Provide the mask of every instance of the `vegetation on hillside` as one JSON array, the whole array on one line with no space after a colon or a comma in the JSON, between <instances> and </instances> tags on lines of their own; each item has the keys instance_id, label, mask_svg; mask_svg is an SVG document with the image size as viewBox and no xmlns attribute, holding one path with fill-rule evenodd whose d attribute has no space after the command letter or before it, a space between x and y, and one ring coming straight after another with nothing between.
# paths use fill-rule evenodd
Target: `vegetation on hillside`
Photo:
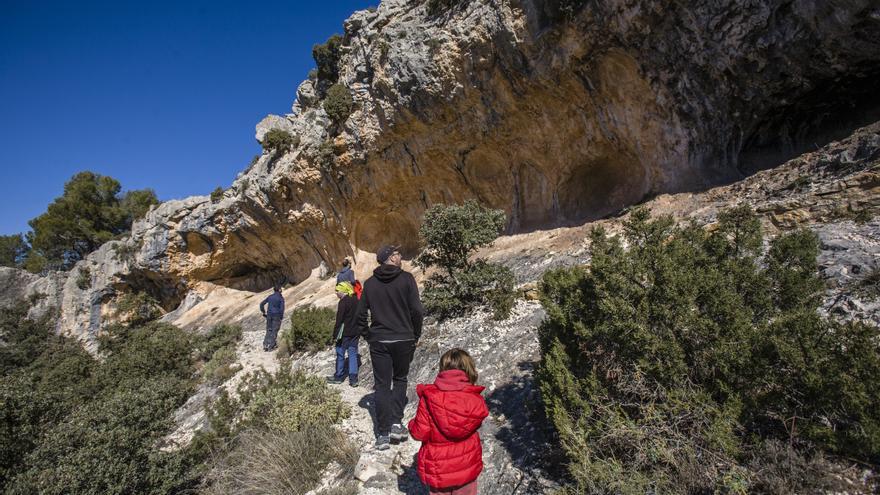
<instances>
[{"instance_id":1,"label":"vegetation on hillside","mask_svg":"<svg viewBox=\"0 0 880 495\"><path fill-rule=\"evenodd\" d=\"M28 222L32 230L25 235L26 242L18 235L0 237L0 266L24 267L33 272L41 272L48 269L68 269L102 244L129 231L133 222L144 216L152 205L158 204L158 199L152 189L134 190L122 193L120 184L116 179L91 172L79 172L65 184L63 194L52 202L44 213Z\"/></svg>"},{"instance_id":2,"label":"vegetation on hillside","mask_svg":"<svg viewBox=\"0 0 880 495\"><path fill-rule=\"evenodd\" d=\"M299 145L300 140L299 136L290 134L289 132L279 129L270 129L264 136L261 144L265 151L272 151L283 154L289 151Z\"/></svg>"},{"instance_id":3,"label":"vegetation on hillside","mask_svg":"<svg viewBox=\"0 0 880 495\"><path fill-rule=\"evenodd\" d=\"M210 427L199 433L191 445L182 449L163 449L164 439L174 428L173 414L195 391L199 383L217 384L238 370L233 365L236 346L242 335L240 326L218 325L203 335L189 333L169 324L149 320L138 308L151 304L150 298L134 296L122 304L125 313L142 315L104 328L100 341L101 361L86 353L78 342L55 335L53 319L27 320L25 304L0 312L0 492L14 494L113 493L190 493L197 489L209 493L303 493L313 487L330 461L351 472L358 454L332 425L349 414L346 404L319 379L291 371L288 365L274 375L260 371L245 378L235 399L223 393L210 410Z\"/></svg>"},{"instance_id":4,"label":"vegetation on hillside","mask_svg":"<svg viewBox=\"0 0 880 495\"><path fill-rule=\"evenodd\" d=\"M329 347L333 341L333 327L335 323L335 311L329 308L307 306L293 310L290 315L290 324L282 330L278 339L279 347L279 355L287 357L298 351L316 351Z\"/></svg>"},{"instance_id":5,"label":"vegetation on hillside","mask_svg":"<svg viewBox=\"0 0 880 495\"><path fill-rule=\"evenodd\" d=\"M490 245L499 235L505 224L504 211L488 209L474 201L468 201L460 205L437 205L426 211L419 232L424 248L415 261L425 269L436 266L443 271L431 275L426 282L422 297L427 312L441 319L464 314L487 303L492 310L494 318L503 319L510 315L514 300L514 276L509 268L480 259L471 260L470 256L479 248Z\"/></svg>"},{"instance_id":6,"label":"vegetation on hillside","mask_svg":"<svg viewBox=\"0 0 880 495\"><path fill-rule=\"evenodd\" d=\"M351 93L347 87L339 82L331 86L328 90L325 98L323 102L323 108L336 125L343 124L350 115L354 108L354 104Z\"/></svg>"},{"instance_id":7,"label":"vegetation on hillside","mask_svg":"<svg viewBox=\"0 0 880 495\"><path fill-rule=\"evenodd\" d=\"M332 461L350 476L359 455L344 435L332 427L350 414L350 410L337 393L328 389L324 380L301 372L292 372L289 361L284 361L279 371L272 375L261 370L250 375L240 384L235 399L224 391L209 411L210 429L199 434L194 441L194 445L210 445L215 454L202 484L203 492L211 494L241 493L296 494L306 493L320 481L322 472Z\"/></svg>"},{"instance_id":8,"label":"vegetation on hillside","mask_svg":"<svg viewBox=\"0 0 880 495\"><path fill-rule=\"evenodd\" d=\"M834 488L838 481L826 455L840 455L867 463L880 463L880 358L877 328L857 323L840 323L818 316L823 285L817 276L817 237L809 231L797 231L774 238L765 254L760 224L752 211L743 206L721 214L717 228L710 232L696 226L676 227L668 217L652 219L643 208L632 212L622 236L609 237L600 227L591 233L592 260L590 266L552 270L544 275L541 288L547 316L539 331L542 359L537 376L548 417L552 420L569 461L574 493L812 492Z\"/></svg>"},{"instance_id":9,"label":"vegetation on hillside","mask_svg":"<svg viewBox=\"0 0 880 495\"><path fill-rule=\"evenodd\" d=\"M130 328L113 339L113 347L104 349L104 360L98 361L84 351L78 342L54 335L52 320L27 320L22 307L0 311L0 337L4 343L0 357L3 373L0 388L0 430L4 436L0 456L0 486L5 493L169 493L193 485L195 460L185 452L167 453L158 450L156 444L171 426L171 413L192 393L195 362L192 358L193 337L171 325L156 323Z\"/></svg>"}]
</instances>

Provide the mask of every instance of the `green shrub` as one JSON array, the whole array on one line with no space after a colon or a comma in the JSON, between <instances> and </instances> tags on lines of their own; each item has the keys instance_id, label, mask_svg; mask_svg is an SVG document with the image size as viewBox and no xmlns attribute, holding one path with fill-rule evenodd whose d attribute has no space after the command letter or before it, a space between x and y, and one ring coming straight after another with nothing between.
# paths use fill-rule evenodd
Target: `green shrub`
<instances>
[{"instance_id":1,"label":"green shrub","mask_svg":"<svg viewBox=\"0 0 880 495\"><path fill-rule=\"evenodd\" d=\"M215 352L209 360L205 364L202 373L206 380L212 383L217 384L221 383L233 376L241 367L235 365L236 357L235 349L231 347L223 347Z\"/></svg>"},{"instance_id":2,"label":"green shrub","mask_svg":"<svg viewBox=\"0 0 880 495\"><path fill-rule=\"evenodd\" d=\"M236 347L242 336L241 326L223 324L212 327L206 335L196 339L195 352L197 358L206 362L201 373L205 380L215 384L221 383L235 374L241 368L235 365L236 357Z\"/></svg>"},{"instance_id":3,"label":"green shrub","mask_svg":"<svg viewBox=\"0 0 880 495\"><path fill-rule=\"evenodd\" d=\"M426 211L419 233L425 247L415 261L425 269L437 265L446 273L435 273L427 280L423 294L426 310L441 319L464 314L485 303L490 304L495 319L504 319L510 314L514 300L514 276L509 268L482 260L469 261L469 256L479 248L491 244L505 225L504 211L485 208L474 201L469 201L461 205L437 205Z\"/></svg>"},{"instance_id":4,"label":"green shrub","mask_svg":"<svg viewBox=\"0 0 880 495\"><path fill-rule=\"evenodd\" d=\"M220 201L223 197L225 191L222 187L218 186L210 193L210 199L212 203L215 203Z\"/></svg>"},{"instance_id":5,"label":"green shrub","mask_svg":"<svg viewBox=\"0 0 880 495\"><path fill-rule=\"evenodd\" d=\"M272 129L265 133L262 143L264 150L269 151L275 151L281 153L285 153L299 145L300 140L299 136L293 135L286 131L279 129Z\"/></svg>"},{"instance_id":6,"label":"green shrub","mask_svg":"<svg viewBox=\"0 0 880 495\"><path fill-rule=\"evenodd\" d=\"M44 432L37 447L26 456L27 469L14 478L8 488L8 493L33 493L54 494L77 493L167 493L187 482L185 470L173 455L156 451L155 444L171 426L170 413L185 400L188 390L171 378L151 378L113 388L95 400L83 404L74 410L66 420L53 425Z\"/></svg>"},{"instance_id":7,"label":"green shrub","mask_svg":"<svg viewBox=\"0 0 880 495\"><path fill-rule=\"evenodd\" d=\"M135 256L142 246L134 243L129 243L122 241L124 242L117 242L113 244L112 248L114 252L114 257L117 261L124 262L133 260Z\"/></svg>"},{"instance_id":8,"label":"green shrub","mask_svg":"<svg viewBox=\"0 0 880 495\"><path fill-rule=\"evenodd\" d=\"M327 171L331 169L335 161L335 148L332 140L324 140L318 147L315 152L315 159L318 165L322 170Z\"/></svg>"},{"instance_id":9,"label":"green shrub","mask_svg":"<svg viewBox=\"0 0 880 495\"><path fill-rule=\"evenodd\" d=\"M767 440L781 439L804 453L815 447L877 463L880 444L880 398L869 390L880 390L880 357L877 328L856 324L841 324L818 317L821 285L816 272L817 243L814 233L799 231L776 238L762 259L760 225L749 208L736 208L719 217L719 226L712 234L694 226L676 227L670 218L651 219L643 208L634 211L625 225L626 250L621 239L596 228L591 235L592 260L588 269L578 267L548 271L541 283L542 301L548 315L539 330L542 359L537 375L547 413L556 427L577 491L627 493L659 492L686 493L731 489L758 478L744 466L751 452L761 451Z\"/></svg>"},{"instance_id":10,"label":"green shrub","mask_svg":"<svg viewBox=\"0 0 880 495\"><path fill-rule=\"evenodd\" d=\"M295 309L291 314L289 326L282 331L279 340L279 353L284 357L298 351L306 351L311 352L327 348L331 345L333 328L335 321L335 312L329 308L320 308L311 306Z\"/></svg>"},{"instance_id":11,"label":"green shrub","mask_svg":"<svg viewBox=\"0 0 880 495\"><path fill-rule=\"evenodd\" d=\"M212 327L206 335L196 345L199 359L204 360L209 360L218 351L224 348L235 348L242 337L242 329L240 325L221 324Z\"/></svg>"},{"instance_id":12,"label":"green shrub","mask_svg":"<svg viewBox=\"0 0 880 495\"><path fill-rule=\"evenodd\" d=\"M486 304L492 310L494 319L503 319L510 315L515 299L514 287L515 282L512 272L507 267L482 260L475 260L467 270L460 271L456 279L442 274L433 275L426 282L422 299L425 307L428 312L442 319L466 314L473 308Z\"/></svg>"},{"instance_id":13,"label":"green shrub","mask_svg":"<svg viewBox=\"0 0 880 495\"><path fill-rule=\"evenodd\" d=\"M247 375L239 386L235 398L223 391L207 409L210 432L200 435L203 442L212 442L229 445L240 434L248 430L270 430L278 432L308 431L312 428L336 423L349 416L349 407L342 401L338 392L329 389L321 379L300 372L292 373L289 360L284 360L280 368L274 375L261 370Z\"/></svg>"},{"instance_id":14,"label":"green shrub","mask_svg":"<svg viewBox=\"0 0 880 495\"><path fill-rule=\"evenodd\" d=\"M17 369L28 365L40 355L51 336L51 322L46 318L39 320L32 320L27 318L29 305L24 302L19 302L5 308L0 308L0 371L5 374L13 372Z\"/></svg>"},{"instance_id":15,"label":"green shrub","mask_svg":"<svg viewBox=\"0 0 880 495\"><path fill-rule=\"evenodd\" d=\"M350 410L337 391L330 390L321 378L291 371L290 361L285 361L274 375L261 370L247 376L238 387L237 397L233 398L224 391L208 409L210 431L200 433L194 441L194 448L206 450L205 445L209 446L215 460L205 478L202 492L209 493L304 493L315 487L329 463L334 462L343 469L343 475L352 476L358 453L344 435L331 427L350 415Z\"/></svg>"},{"instance_id":16,"label":"green shrub","mask_svg":"<svg viewBox=\"0 0 880 495\"><path fill-rule=\"evenodd\" d=\"M324 44L315 44L312 49L312 54L317 66L317 77L322 80L334 82L338 79L338 66L343 38L339 34L334 34L328 38Z\"/></svg>"},{"instance_id":17,"label":"green shrub","mask_svg":"<svg viewBox=\"0 0 880 495\"><path fill-rule=\"evenodd\" d=\"M132 327L143 325L158 318L162 315L162 308L154 298L145 292L132 292L121 295L116 301L116 311L115 315L118 321L123 322Z\"/></svg>"},{"instance_id":18,"label":"green shrub","mask_svg":"<svg viewBox=\"0 0 880 495\"><path fill-rule=\"evenodd\" d=\"M0 330L5 345L0 346L4 374L0 382L0 491L11 494L40 493L162 493L177 492L194 487L202 459L187 452L165 453L157 450L157 443L172 427L172 412L183 403L192 391L194 370L192 336L171 325L156 323L134 328L118 325L111 331L112 337L102 349L103 361L96 361L75 341L55 336L50 320L31 322L22 308L0 312Z\"/></svg>"},{"instance_id":19,"label":"green shrub","mask_svg":"<svg viewBox=\"0 0 880 495\"><path fill-rule=\"evenodd\" d=\"M246 380L241 400L242 404L241 424L252 427L262 427L278 431L298 431L316 426L337 423L349 415L348 406L343 402L338 394L332 394L322 379L298 371L291 373L288 368L283 368L273 376L263 372L254 373Z\"/></svg>"},{"instance_id":20,"label":"green shrub","mask_svg":"<svg viewBox=\"0 0 880 495\"><path fill-rule=\"evenodd\" d=\"M118 336L97 374L98 380L107 387L123 383L128 380L137 380L145 377L162 376L170 376L182 381L188 381L193 375L193 362L194 340L193 335L167 323L153 322L141 327L131 329L122 336Z\"/></svg>"},{"instance_id":21,"label":"green shrub","mask_svg":"<svg viewBox=\"0 0 880 495\"><path fill-rule=\"evenodd\" d=\"M334 83L327 91L326 97L323 102L323 108L334 123L339 124L344 123L353 111L354 103L349 89L344 85L340 83Z\"/></svg>"}]
</instances>

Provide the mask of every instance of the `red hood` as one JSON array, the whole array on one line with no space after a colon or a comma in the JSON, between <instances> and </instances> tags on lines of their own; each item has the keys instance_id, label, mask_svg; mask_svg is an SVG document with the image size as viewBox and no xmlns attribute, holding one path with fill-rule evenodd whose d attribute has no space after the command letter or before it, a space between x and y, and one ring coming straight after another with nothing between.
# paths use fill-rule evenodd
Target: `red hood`
<instances>
[{"instance_id":1,"label":"red hood","mask_svg":"<svg viewBox=\"0 0 880 495\"><path fill-rule=\"evenodd\" d=\"M474 387L479 389L478 393L482 391L484 387L472 385L469 381L467 374L461 370L454 369L440 372L435 379L434 384L439 389L443 391L461 390L467 387Z\"/></svg>"},{"instance_id":2,"label":"red hood","mask_svg":"<svg viewBox=\"0 0 880 495\"><path fill-rule=\"evenodd\" d=\"M478 430L483 420L488 414L485 402L480 395L484 387L470 384L466 374L459 370L447 370L438 374L434 384L422 385L417 386L417 394L425 401L438 428L444 437L452 441L458 441L468 437Z\"/></svg>"}]
</instances>

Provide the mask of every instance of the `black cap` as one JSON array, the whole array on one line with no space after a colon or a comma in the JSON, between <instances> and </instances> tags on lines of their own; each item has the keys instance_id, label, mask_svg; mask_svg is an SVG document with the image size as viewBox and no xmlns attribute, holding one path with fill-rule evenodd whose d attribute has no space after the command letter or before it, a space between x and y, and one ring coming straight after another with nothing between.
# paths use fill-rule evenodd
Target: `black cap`
<instances>
[{"instance_id":1,"label":"black cap","mask_svg":"<svg viewBox=\"0 0 880 495\"><path fill-rule=\"evenodd\" d=\"M377 261L380 263L385 263L390 256L401 247L397 245L386 245L382 247L377 251Z\"/></svg>"}]
</instances>

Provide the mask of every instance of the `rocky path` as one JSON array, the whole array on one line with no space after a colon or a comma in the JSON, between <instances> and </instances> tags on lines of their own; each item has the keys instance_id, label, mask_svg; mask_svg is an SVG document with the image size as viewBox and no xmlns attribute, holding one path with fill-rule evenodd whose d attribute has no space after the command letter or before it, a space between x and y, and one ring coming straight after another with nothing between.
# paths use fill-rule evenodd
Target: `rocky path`
<instances>
[{"instance_id":1,"label":"rocky path","mask_svg":"<svg viewBox=\"0 0 880 495\"><path fill-rule=\"evenodd\" d=\"M343 399L351 408L351 415L338 426L361 454L355 470L355 477L359 484L357 493L378 495L395 493L414 494L427 493L419 480L415 470L415 455L419 448L419 443L411 439L398 444L392 444L390 449L381 452L374 448L375 439L373 425L374 409L371 371L367 346L361 341L360 350L364 366L360 369L361 386L352 388L347 382L337 385L328 385L332 389L339 392ZM263 352L264 329L255 328L243 333L238 349L239 361L242 369L224 384L227 391L234 393L242 379L248 374L261 368L270 373L276 372L280 365L275 352ZM293 361L294 367L323 378L332 375L335 359L334 351L328 350L302 355ZM324 484L311 492L317 495L341 481L330 473ZM416 403L411 400L404 417L405 421L414 416Z\"/></svg>"},{"instance_id":2,"label":"rocky path","mask_svg":"<svg viewBox=\"0 0 880 495\"><path fill-rule=\"evenodd\" d=\"M420 444L412 439L399 443L393 443L390 449L383 451L375 450L374 418L375 414L369 353L366 345L362 340L359 351L362 357L362 366L359 374L361 379L359 387L350 387L347 381L340 384L330 384L330 388L339 392L343 401L350 405L351 415L340 424L339 428L360 453L360 457L355 469L354 475L359 485L358 494L418 494L427 493L419 480L415 470L415 457ZM294 363L294 367L322 377L329 377L334 373L335 354L330 350L301 356ZM405 412L404 421L408 421L415 413L416 403L411 400ZM324 485L315 489L312 493L319 494L334 483L333 475L327 477Z\"/></svg>"}]
</instances>

